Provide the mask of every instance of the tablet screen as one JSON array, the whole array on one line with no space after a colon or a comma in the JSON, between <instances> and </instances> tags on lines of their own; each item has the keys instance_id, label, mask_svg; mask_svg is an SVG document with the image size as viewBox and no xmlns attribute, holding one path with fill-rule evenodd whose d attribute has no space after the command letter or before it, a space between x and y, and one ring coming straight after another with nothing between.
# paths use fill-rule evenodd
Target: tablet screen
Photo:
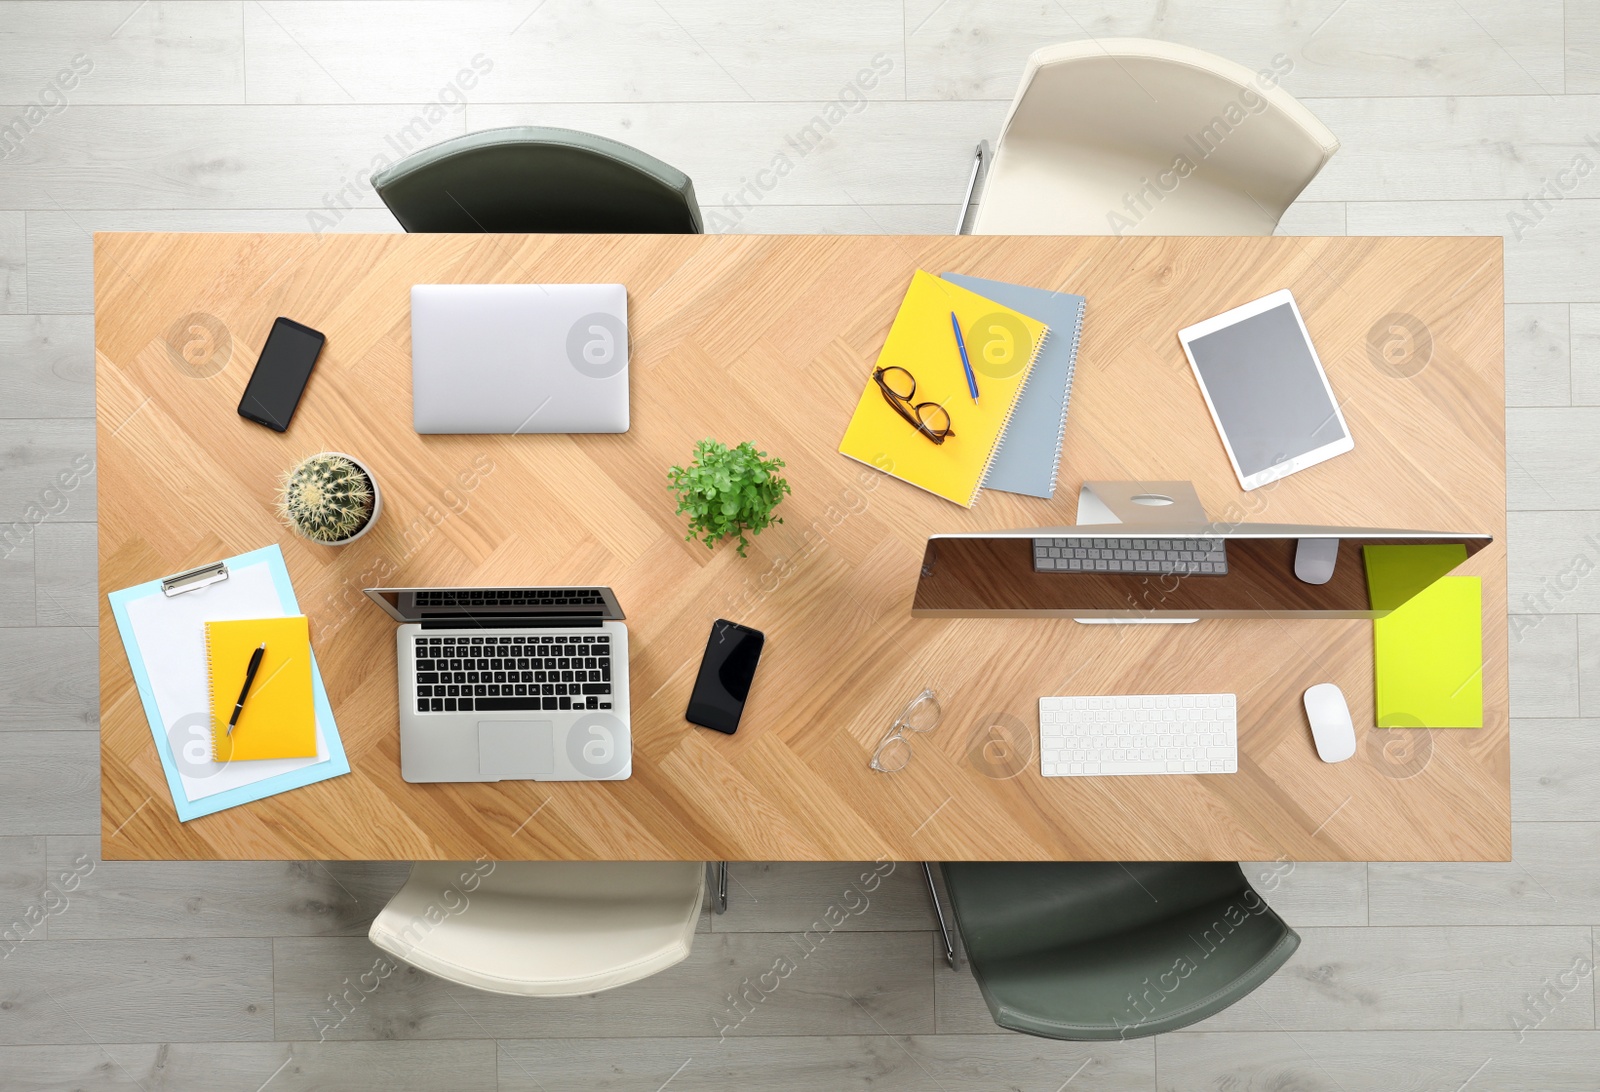
<instances>
[{"instance_id":1,"label":"tablet screen","mask_svg":"<svg viewBox=\"0 0 1600 1092\"><path fill-rule=\"evenodd\" d=\"M1291 306L1283 304L1186 343L1243 477L1248 477L1340 440L1345 433L1319 369Z\"/></svg>"}]
</instances>

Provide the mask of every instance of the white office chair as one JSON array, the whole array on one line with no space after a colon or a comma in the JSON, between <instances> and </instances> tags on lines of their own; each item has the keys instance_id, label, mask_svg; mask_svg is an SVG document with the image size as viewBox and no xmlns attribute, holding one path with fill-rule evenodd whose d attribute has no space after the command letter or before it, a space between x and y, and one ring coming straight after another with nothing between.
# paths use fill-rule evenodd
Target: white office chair
<instances>
[{"instance_id":1,"label":"white office chair","mask_svg":"<svg viewBox=\"0 0 1600 1092\"><path fill-rule=\"evenodd\" d=\"M416 862L407 882L373 921L368 937L384 952L448 981L486 991L532 997L561 997L596 993L643 979L688 958L706 890L706 866L698 862ZM717 886L724 889L720 867Z\"/></svg>"},{"instance_id":2,"label":"white office chair","mask_svg":"<svg viewBox=\"0 0 1600 1092\"><path fill-rule=\"evenodd\" d=\"M1040 49L1031 56L1002 130L971 230L973 234L1271 235L1286 209L1339 148L1335 136L1289 93L1240 64L1185 46L1140 38L1073 41ZM962 231L986 147L980 143L957 231Z\"/></svg>"}]
</instances>

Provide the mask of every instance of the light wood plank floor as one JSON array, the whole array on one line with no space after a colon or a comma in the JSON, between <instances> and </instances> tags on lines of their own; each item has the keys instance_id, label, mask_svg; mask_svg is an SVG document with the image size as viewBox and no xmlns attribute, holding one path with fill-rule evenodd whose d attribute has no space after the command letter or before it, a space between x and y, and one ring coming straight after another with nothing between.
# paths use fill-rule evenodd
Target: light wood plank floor
<instances>
[{"instance_id":1,"label":"light wood plank floor","mask_svg":"<svg viewBox=\"0 0 1600 1092\"><path fill-rule=\"evenodd\" d=\"M360 0L83 0L72 4L0 2L0 1090L595 1089L1300 1090L1322 1092L1584 1090L1600 1087L1593 966L1600 897L1600 240L1600 8L1594 1L1380 0L783 0ZM331 1010L374 960L365 925L404 879L397 866L310 862L152 865L98 862L93 479L61 492L54 476L93 454L90 232L107 229L396 231L362 174L377 156L498 124L565 124L618 137L674 162L693 176L712 231L948 232L976 138L994 136L1026 54L1041 44L1089 35L1167 37L1265 68L1280 53L1293 63L1284 83L1332 127L1344 148L1283 223L1289 234L1497 234L1506 236L1515 860L1511 865L1247 864L1249 876L1305 938L1290 964L1250 999L1190 1031L1121 1044L1059 1044L998 1031L969 974L942 967L916 869L901 866L820 950L759 1003L735 1000L857 881L860 865L735 866L729 914L704 919L692 959L659 977L609 995L552 1004L513 1003L403 972ZM834 100L847 110L821 143L800 155L787 140ZM794 168L766 191L750 182L781 153ZM88 872L64 900L54 893L73 871ZM1531 208L1526 198L1548 185L1559 198Z\"/></svg>"}]
</instances>

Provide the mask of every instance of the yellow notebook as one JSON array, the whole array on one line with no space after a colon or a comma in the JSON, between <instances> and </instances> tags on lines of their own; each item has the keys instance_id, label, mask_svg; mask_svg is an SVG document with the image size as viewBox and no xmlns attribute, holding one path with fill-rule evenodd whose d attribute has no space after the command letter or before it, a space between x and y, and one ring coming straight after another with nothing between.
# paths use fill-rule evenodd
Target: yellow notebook
<instances>
[{"instance_id":1,"label":"yellow notebook","mask_svg":"<svg viewBox=\"0 0 1600 1092\"><path fill-rule=\"evenodd\" d=\"M312 662L307 618L303 615L262 619L205 622L211 704L213 756L217 762L244 760L315 757L317 749L312 683ZM230 736L226 729L242 688L252 654L265 641L266 649L239 719Z\"/></svg>"},{"instance_id":2,"label":"yellow notebook","mask_svg":"<svg viewBox=\"0 0 1600 1092\"><path fill-rule=\"evenodd\" d=\"M839 448L840 452L942 497L970 508L983 484L995 452L1048 331L1047 325L929 273L917 270L877 361L878 368L900 367L911 373L917 385L911 401L938 403L948 412L952 434L935 445L894 409L870 375ZM970 396L950 317L954 311L960 324L980 394L975 404Z\"/></svg>"},{"instance_id":3,"label":"yellow notebook","mask_svg":"<svg viewBox=\"0 0 1600 1092\"><path fill-rule=\"evenodd\" d=\"M1441 577L1385 617L1374 620L1376 725L1381 728L1481 728L1483 724L1482 581L1477 577Z\"/></svg>"}]
</instances>

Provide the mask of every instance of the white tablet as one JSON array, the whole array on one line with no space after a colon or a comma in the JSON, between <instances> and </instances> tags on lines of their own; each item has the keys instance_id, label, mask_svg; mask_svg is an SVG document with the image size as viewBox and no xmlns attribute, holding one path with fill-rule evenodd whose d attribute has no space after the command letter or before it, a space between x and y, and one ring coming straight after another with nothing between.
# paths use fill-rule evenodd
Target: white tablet
<instances>
[{"instance_id":1,"label":"white tablet","mask_svg":"<svg viewBox=\"0 0 1600 1092\"><path fill-rule=\"evenodd\" d=\"M1249 491L1353 449L1352 439L1290 290L1284 289L1179 331L1180 339L1242 488Z\"/></svg>"}]
</instances>

